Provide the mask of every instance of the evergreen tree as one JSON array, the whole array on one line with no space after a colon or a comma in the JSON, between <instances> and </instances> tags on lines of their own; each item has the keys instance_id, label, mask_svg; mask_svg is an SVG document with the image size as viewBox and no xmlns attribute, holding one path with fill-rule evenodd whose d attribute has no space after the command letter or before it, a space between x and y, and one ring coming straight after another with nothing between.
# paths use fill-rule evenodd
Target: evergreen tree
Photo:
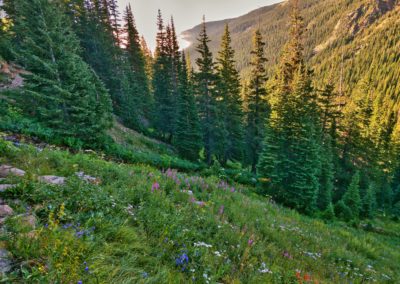
<instances>
[{"instance_id":1,"label":"evergreen tree","mask_svg":"<svg viewBox=\"0 0 400 284\"><path fill-rule=\"evenodd\" d=\"M173 105L173 90L171 72L170 41L170 28L166 29L162 18L161 11L159 11L157 21L158 31L156 41L156 47L154 64L153 69L153 77L152 86L154 94L154 101L155 105L154 110L154 123L156 128L164 140L171 141L174 133L176 121L176 105Z\"/></svg>"},{"instance_id":2,"label":"evergreen tree","mask_svg":"<svg viewBox=\"0 0 400 284\"><path fill-rule=\"evenodd\" d=\"M324 218L326 220L334 220L335 218L335 214L334 207L332 203L329 203L325 210L324 210L322 214L322 218Z\"/></svg>"},{"instance_id":3,"label":"evergreen tree","mask_svg":"<svg viewBox=\"0 0 400 284\"><path fill-rule=\"evenodd\" d=\"M310 74L303 64L301 37L302 33L302 19L299 14L297 1L294 1L292 16L291 38L286 47L275 79L271 99L271 113L266 128L266 133L263 150L258 167L258 172L262 179L268 182L264 185L274 197L285 204L306 213L312 213L315 209L319 184L318 180L321 165L319 156L321 144L320 140L321 134L319 123L319 110L317 106L315 94L311 85Z\"/></svg>"},{"instance_id":4,"label":"evergreen tree","mask_svg":"<svg viewBox=\"0 0 400 284\"><path fill-rule=\"evenodd\" d=\"M122 70L124 66L121 56L121 51L115 35L115 29L118 24L118 19L112 20L110 8L110 3L105 0L72 0L68 1L59 1L68 6L67 13L71 18L72 27L79 39L82 47L82 58L91 66L110 92L115 112L119 115L121 104L121 98L126 91L126 77ZM115 14L116 18L119 15Z\"/></svg>"},{"instance_id":5,"label":"evergreen tree","mask_svg":"<svg viewBox=\"0 0 400 284\"><path fill-rule=\"evenodd\" d=\"M243 161L243 121L242 102L240 96L240 80L238 71L236 70L234 56L235 56L234 51L231 46L231 38L228 26L226 24L224 34L222 38L221 50L219 52L217 60L217 82L216 91L219 98L218 101L218 107L220 114L221 112L220 118L222 122L222 130L223 135L222 140L220 143L221 149L217 152L222 152L222 163L224 164L229 160Z\"/></svg>"},{"instance_id":6,"label":"evergreen tree","mask_svg":"<svg viewBox=\"0 0 400 284\"><path fill-rule=\"evenodd\" d=\"M199 102L199 113L201 124L203 128L202 130L205 150L206 162L210 165L212 161L212 157L216 154L217 146L221 138L220 129L220 121L218 117L218 113L215 86L216 82L215 69L213 58L208 45L210 41L207 34L205 20L203 20L202 28L198 40L197 50L201 56L196 61L198 67L198 71L195 75L196 89Z\"/></svg>"},{"instance_id":7,"label":"evergreen tree","mask_svg":"<svg viewBox=\"0 0 400 284\"><path fill-rule=\"evenodd\" d=\"M344 200L340 200L335 206L335 214L338 218L348 222L349 221L350 221L354 218L352 210L342 201Z\"/></svg>"},{"instance_id":8,"label":"evergreen tree","mask_svg":"<svg viewBox=\"0 0 400 284\"><path fill-rule=\"evenodd\" d=\"M57 2L46 0L19 0L14 3L16 8L13 14L9 14L13 22L13 32L19 35L16 39L18 48L17 53L19 61L29 73L26 78L21 98L24 109L47 126L53 128L55 133L67 143L80 143L80 141L94 145L102 139L105 131L111 124L110 112L111 108L109 96L102 83L79 55L80 51L79 42L71 28L70 23L63 13L63 7Z\"/></svg>"},{"instance_id":9,"label":"evergreen tree","mask_svg":"<svg viewBox=\"0 0 400 284\"><path fill-rule=\"evenodd\" d=\"M146 64L144 54L141 47L140 38L139 34L137 30L132 10L130 5L126 6L125 18L124 16L125 24L124 31L126 35L125 50L126 50L129 67L128 73L128 77L130 80L130 93L125 95L126 100L123 103L122 107L125 118L129 117L130 112L134 113L138 116L135 120L149 116L151 98L150 97L149 84L145 68L146 68ZM134 123L126 121L128 126L130 125L136 128L140 128L141 124L137 121Z\"/></svg>"},{"instance_id":10,"label":"evergreen tree","mask_svg":"<svg viewBox=\"0 0 400 284\"><path fill-rule=\"evenodd\" d=\"M10 61L14 59L13 53L13 49L11 45L11 41L12 35L10 32L12 26L9 17L4 14L3 6L1 4L0 7L0 58L3 59L10 60ZM9 3L8 6L12 6Z\"/></svg>"},{"instance_id":11,"label":"evergreen tree","mask_svg":"<svg viewBox=\"0 0 400 284\"><path fill-rule=\"evenodd\" d=\"M361 213L362 217L367 218L373 218L376 208L377 204L376 203L376 194L374 188L375 187L371 184L368 188L367 186L367 190L362 200L362 209Z\"/></svg>"},{"instance_id":12,"label":"evergreen tree","mask_svg":"<svg viewBox=\"0 0 400 284\"><path fill-rule=\"evenodd\" d=\"M265 120L268 115L268 105L265 99L266 93L265 83L267 79L267 75L265 69L265 64L267 60L265 57L264 52L265 43L262 41L262 37L260 31L256 30L253 40L253 49L251 53L252 58L251 63L252 68L249 86L245 95L246 112L245 114L246 122L245 129L246 157L247 163L251 165L251 170L255 173L258 160L262 147L262 142L264 134Z\"/></svg>"},{"instance_id":13,"label":"evergreen tree","mask_svg":"<svg viewBox=\"0 0 400 284\"><path fill-rule=\"evenodd\" d=\"M175 143L174 143L180 154L184 157L190 160L195 160L199 157L199 153L202 146L202 136L197 109L196 103L193 92L193 88L188 76L188 73L185 55L186 54L182 53L182 61L179 70L179 95L180 93L179 102L179 111Z\"/></svg>"},{"instance_id":14,"label":"evergreen tree","mask_svg":"<svg viewBox=\"0 0 400 284\"><path fill-rule=\"evenodd\" d=\"M359 186L360 182L360 173L356 172L354 175L348 188L342 199L343 203L350 209L353 218L359 218L360 212L362 208L362 204L360 194L360 190Z\"/></svg>"},{"instance_id":15,"label":"evergreen tree","mask_svg":"<svg viewBox=\"0 0 400 284\"><path fill-rule=\"evenodd\" d=\"M153 56L152 52L148 46L148 45L144 37L142 35L141 38L141 42L140 40L141 45L141 49L142 49L145 60L145 69L147 77L149 82L151 82L153 77L153 72L152 67L154 63ZM151 87L151 83L150 86L148 87Z\"/></svg>"},{"instance_id":16,"label":"evergreen tree","mask_svg":"<svg viewBox=\"0 0 400 284\"><path fill-rule=\"evenodd\" d=\"M334 170L333 157L334 153L332 148L330 136L328 135L324 141L323 147L323 151L319 154L321 158L321 169L319 177L319 190L317 202L318 208L321 210L325 210L332 202L332 195L334 187Z\"/></svg>"},{"instance_id":17,"label":"evergreen tree","mask_svg":"<svg viewBox=\"0 0 400 284\"><path fill-rule=\"evenodd\" d=\"M339 116L337 105L335 101L336 96L334 92L334 84L328 83L319 95L318 100L321 115L322 141L321 150L319 155L321 160L321 169L319 179L319 192L317 202L318 207L320 210L324 210L332 203L335 174L335 169L337 165L336 159L337 153L337 120Z\"/></svg>"},{"instance_id":18,"label":"evergreen tree","mask_svg":"<svg viewBox=\"0 0 400 284\"><path fill-rule=\"evenodd\" d=\"M121 35L120 14L117 2L117 0L108 0L109 2L109 6L108 4L109 9L110 19L110 23L115 38L115 42L117 46L121 46L122 41L121 40Z\"/></svg>"}]
</instances>

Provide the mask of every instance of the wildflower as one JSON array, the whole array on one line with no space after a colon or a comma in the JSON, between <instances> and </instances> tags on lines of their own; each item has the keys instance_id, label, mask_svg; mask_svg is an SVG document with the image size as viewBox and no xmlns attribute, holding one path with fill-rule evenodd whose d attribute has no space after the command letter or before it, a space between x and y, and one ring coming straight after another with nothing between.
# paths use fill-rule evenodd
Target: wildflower
<instances>
[{"instance_id":1,"label":"wildflower","mask_svg":"<svg viewBox=\"0 0 400 284\"><path fill-rule=\"evenodd\" d=\"M142 275L143 278L148 278L148 276L149 276L147 272L143 272Z\"/></svg>"},{"instance_id":2,"label":"wildflower","mask_svg":"<svg viewBox=\"0 0 400 284\"><path fill-rule=\"evenodd\" d=\"M158 182L154 182L152 186L151 191L154 192L155 190L159 190L160 188L160 186Z\"/></svg>"},{"instance_id":3,"label":"wildflower","mask_svg":"<svg viewBox=\"0 0 400 284\"><path fill-rule=\"evenodd\" d=\"M78 284L82 284L84 283L80 280L76 283Z\"/></svg>"},{"instance_id":4,"label":"wildflower","mask_svg":"<svg viewBox=\"0 0 400 284\"><path fill-rule=\"evenodd\" d=\"M197 247L204 247L211 248L212 246L212 245L202 242L197 242L199 243L194 243L194 246Z\"/></svg>"},{"instance_id":5,"label":"wildflower","mask_svg":"<svg viewBox=\"0 0 400 284\"><path fill-rule=\"evenodd\" d=\"M198 206L203 207L207 204L206 203L202 201L197 201L195 202Z\"/></svg>"},{"instance_id":6,"label":"wildflower","mask_svg":"<svg viewBox=\"0 0 400 284\"><path fill-rule=\"evenodd\" d=\"M289 252L285 251L283 253L283 257L290 259L294 259L293 258L290 254Z\"/></svg>"},{"instance_id":7,"label":"wildflower","mask_svg":"<svg viewBox=\"0 0 400 284\"><path fill-rule=\"evenodd\" d=\"M232 186L230 192L233 193L235 192L235 188L233 187Z\"/></svg>"},{"instance_id":8,"label":"wildflower","mask_svg":"<svg viewBox=\"0 0 400 284\"><path fill-rule=\"evenodd\" d=\"M253 239L249 239L248 241L248 245L251 246L253 245L254 241Z\"/></svg>"},{"instance_id":9,"label":"wildflower","mask_svg":"<svg viewBox=\"0 0 400 284\"><path fill-rule=\"evenodd\" d=\"M311 277L307 272L304 276L304 280L308 282L309 281L311 281Z\"/></svg>"},{"instance_id":10,"label":"wildflower","mask_svg":"<svg viewBox=\"0 0 400 284\"><path fill-rule=\"evenodd\" d=\"M266 264L263 262L261 265L261 267L258 271L261 273L265 274L266 273L272 273L272 272L271 270L267 268Z\"/></svg>"},{"instance_id":11,"label":"wildflower","mask_svg":"<svg viewBox=\"0 0 400 284\"><path fill-rule=\"evenodd\" d=\"M299 280L300 284L302 282L301 271L300 270L296 270L295 277L296 275L297 280Z\"/></svg>"},{"instance_id":12,"label":"wildflower","mask_svg":"<svg viewBox=\"0 0 400 284\"><path fill-rule=\"evenodd\" d=\"M185 253L184 253L176 259L176 263L177 265L181 265L189 262L189 258L187 254Z\"/></svg>"},{"instance_id":13,"label":"wildflower","mask_svg":"<svg viewBox=\"0 0 400 284\"><path fill-rule=\"evenodd\" d=\"M223 215L224 211L224 205L221 205L218 212L219 215Z\"/></svg>"},{"instance_id":14,"label":"wildflower","mask_svg":"<svg viewBox=\"0 0 400 284\"><path fill-rule=\"evenodd\" d=\"M87 265L85 268L85 272L89 272L89 267Z\"/></svg>"},{"instance_id":15,"label":"wildflower","mask_svg":"<svg viewBox=\"0 0 400 284\"><path fill-rule=\"evenodd\" d=\"M215 251L214 253L217 257L221 257L222 255L219 251Z\"/></svg>"},{"instance_id":16,"label":"wildflower","mask_svg":"<svg viewBox=\"0 0 400 284\"><path fill-rule=\"evenodd\" d=\"M182 255L178 257L175 261L177 266L181 266L182 267L182 271L185 271L187 266L189 262L189 258L187 254L185 253L182 254Z\"/></svg>"}]
</instances>

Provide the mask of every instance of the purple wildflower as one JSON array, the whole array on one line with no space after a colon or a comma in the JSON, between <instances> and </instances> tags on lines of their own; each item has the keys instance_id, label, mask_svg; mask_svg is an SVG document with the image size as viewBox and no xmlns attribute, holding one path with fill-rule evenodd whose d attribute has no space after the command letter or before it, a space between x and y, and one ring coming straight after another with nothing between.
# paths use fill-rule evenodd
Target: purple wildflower
<instances>
[{"instance_id":1,"label":"purple wildflower","mask_svg":"<svg viewBox=\"0 0 400 284\"><path fill-rule=\"evenodd\" d=\"M159 190L160 188L160 184L158 182L154 182L152 186L151 191L154 192L155 190Z\"/></svg>"},{"instance_id":2,"label":"purple wildflower","mask_svg":"<svg viewBox=\"0 0 400 284\"><path fill-rule=\"evenodd\" d=\"M248 245L251 246L253 245L254 241L253 239L249 239L248 241Z\"/></svg>"},{"instance_id":3,"label":"purple wildflower","mask_svg":"<svg viewBox=\"0 0 400 284\"><path fill-rule=\"evenodd\" d=\"M286 251L284 251L282 255L283 255L283 257L290 259L294 258L290 255L290 253Z\"/></svg>"},{"instance_id":4,"label":"purple wildflower","mask_svg":"<svg viewBox=\"0 0 400 284\"><path fill-rule=\"evenodd\" d=\"M175 261L177 266L178 266L182 267L182 271L186 271L185 270L189 262L189 258L187 254L185 253L181 254L183 255L178 256Z\"/></svg>"},{"instance_id":5,"label":"purple wildflower","mask_svg":"<svg viewBox=\"0 0 400 284\"><path fill-rule=\"evenodd\" d=\"M219 215L223 215L224 213L224 205L221 205L218 212Z\"/></svg>"}]
</instances>

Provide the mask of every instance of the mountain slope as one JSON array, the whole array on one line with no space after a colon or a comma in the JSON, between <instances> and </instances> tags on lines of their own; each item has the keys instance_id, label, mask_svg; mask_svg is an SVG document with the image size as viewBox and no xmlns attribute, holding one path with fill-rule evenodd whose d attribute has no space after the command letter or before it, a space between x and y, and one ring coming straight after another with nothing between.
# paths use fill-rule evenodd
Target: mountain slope
<instances>
[{"instance_id":1,"label":"mountain slope","mask_svg":"<svg viewBox=\"0 0 400 284\"><path fill-rule=\"evenodd\" d=\"M323 50L338 41L345 39L349 41L371 25L377 20L391 11L399 4L399 0L356 0L352 1L344 0L304 0L300 2L305 24L307 30L305 36L305 52L308 58L312 57L315 53ZM224 25L228 23L232 34L233 46L236 51L236 57L239 68L243 75L247 75L251 46L251 39L255 30L259 27L266 43L266 51L269 62L268 66L270 71L276 63L282 48L288 37L290 4L286 1L281 3L261 8L240 17L216 22L207 23L208 33L212 41L210 45L212 51L215 56L219 47ZM193 44L187 49L193 59L197 56L195 51L196 39L201 26L197 26L190 30L183 32L184 38Z\"/></svg>"},{"instance_id":2,"label":"mountain slope","mask_svg":"<svg viewBox=\"0 0 400 284\"><path fill-rule=\"evenodd\" d=\"M343 113L356 111L358 104L368 103L371 110L367 132L377 149L385 154L380 163L386 163L389 141L399 143L400 139L400 37L400 0L301 0L300 4L306 30L304 37L305 54L309 66L314 70L313 83L319 89L329 82L334 83L336 93L341 94L340 105L347 105ZM259 27L266 42L266 55L268 59L267 70L272 75L278 59L288 36L290 6L288 1L271 6L262 8L238 18L212 23L209 27L209 34L211 41L211 49L215 56L219 48L220 38L224 25L228 23L232 32L233 44L236 51L237 66L241 72L243 78L248 77L252 33ZM195 28L184 33L187 39L193 38L199 27ZM196 58L193 44L189 49L192 59Z\"/></svg>"}]
</instances>

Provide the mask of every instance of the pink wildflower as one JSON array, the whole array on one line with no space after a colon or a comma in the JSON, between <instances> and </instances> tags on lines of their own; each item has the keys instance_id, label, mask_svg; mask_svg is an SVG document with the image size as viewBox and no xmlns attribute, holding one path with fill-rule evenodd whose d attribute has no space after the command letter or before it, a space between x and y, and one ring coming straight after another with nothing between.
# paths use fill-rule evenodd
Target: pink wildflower
<instances>
[{"instance_id":1,"label":"pink wildflower","mask_svg":"<svg viewBox=\"0 0 400 284\"><path fill-rule=\"evenodd\" d=\"M151 191L154 192L155 190L159 190L160 188L160 186L158 182L154 182L152 186Z\"/></svg>"}]
</instances>

